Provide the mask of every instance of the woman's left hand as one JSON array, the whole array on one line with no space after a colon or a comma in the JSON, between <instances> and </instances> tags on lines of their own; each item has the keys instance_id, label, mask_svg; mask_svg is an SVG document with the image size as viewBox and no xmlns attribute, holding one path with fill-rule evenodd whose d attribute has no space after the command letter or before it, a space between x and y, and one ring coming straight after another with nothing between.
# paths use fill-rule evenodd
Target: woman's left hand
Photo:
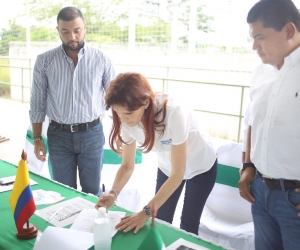
<instances>
[{"instance_id":1,"label":"woman's left hand","mask_svg":"<svg viewBox=\"0 0 300 250\"><path fill-rule=\"evenodd\" d=\"M123 231L125 234L135 228L134 233L137 233L146 223L150 217L145 214L144 211L142 211L135 214L128 216L126 216L122 218L120 223L117 224L115 228L119 231Z\"/></svg>"}]
</instances>

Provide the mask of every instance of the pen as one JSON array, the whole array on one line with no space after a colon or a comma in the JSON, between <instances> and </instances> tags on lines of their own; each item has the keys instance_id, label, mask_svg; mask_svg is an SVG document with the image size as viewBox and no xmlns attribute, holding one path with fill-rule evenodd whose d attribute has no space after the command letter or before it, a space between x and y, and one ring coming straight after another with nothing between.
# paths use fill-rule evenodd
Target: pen
<instances>
[{"instance_id":1,"label":"pen","mask_svg":"<svg viewBox=\"0 0 300 250\"><path fill-rule=\"evenodd\" d=\"M1 181L0 180L0 185L6 185L4 186L10 185L14 183L14 181L5 182Z\"/></svg>"},{"instance_id":2,"label":"pen","mask_svg":"<svg viewBox=\"0 0 300 250\"><path fill-rule=\"evenodd\" d=\"M58 210L53 213L47 221L48 222L50 222L58 213L58 211L59 213L61 209L62 211L62 207L61 206Z\"/></svg>"},{"instance_id":3,"label":"pen","mask_svg":"<svg viewBox=\"0 0 300 250\"><path fill-rule=\"evenodd\" d=\"M4 184L0 184L2 186L8 186L14 184L14 180L13 182L9 182Z\"/></svg>"}]
</instances>

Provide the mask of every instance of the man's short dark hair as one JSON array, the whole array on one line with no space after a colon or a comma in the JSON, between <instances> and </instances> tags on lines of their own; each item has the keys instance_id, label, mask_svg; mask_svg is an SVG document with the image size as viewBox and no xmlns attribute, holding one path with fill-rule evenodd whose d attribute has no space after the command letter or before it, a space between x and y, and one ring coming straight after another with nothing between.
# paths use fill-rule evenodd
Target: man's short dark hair
<instances>
[{"instance_id":1,"label":"man's short dark hair","mask_svg":"<svg viewBox=\"0 0 300 250\"><path fill-rule=\"evenodd\" d=\"M71 21L79 17L85 22L84 16L83 15L81 11L75 7L71 7L66 7L60 10L60 11L57 16L57 24L59 20L67 21Z\"/></svg>"},{"instance_id":2,"label":"man's short dark hair","mask_svg":"<svg viewBox=\"0 0 300 250\"><path fill-rule=\"evenodd\" d=\"M289 22L292 22L296 27L299 32L300 30L300 15L298 10L294 4L291 0L261 0L252 7L248 13L247 20L247 24L253 23L257 21L262 21L263 27L268 28L272 28L277 31L281 31L284 26Z\"/></svg>"}]
</instances>

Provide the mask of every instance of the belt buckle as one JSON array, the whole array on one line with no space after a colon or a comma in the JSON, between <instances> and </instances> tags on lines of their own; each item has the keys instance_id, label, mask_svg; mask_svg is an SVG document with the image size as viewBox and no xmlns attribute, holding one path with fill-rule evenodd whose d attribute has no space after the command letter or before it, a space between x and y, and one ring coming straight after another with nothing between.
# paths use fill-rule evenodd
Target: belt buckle
<instances>
[{"instance_id":1,"label":"belt buckle","mask_svg":"<svg viewBox=\"0 0 300 250\"><path fill-rule=\"evenodd\" d=\"M76 132L73 128L73 126L77 126L79 124L71 124L70 126L71 132Z\"/></svg>"}]
</instances>

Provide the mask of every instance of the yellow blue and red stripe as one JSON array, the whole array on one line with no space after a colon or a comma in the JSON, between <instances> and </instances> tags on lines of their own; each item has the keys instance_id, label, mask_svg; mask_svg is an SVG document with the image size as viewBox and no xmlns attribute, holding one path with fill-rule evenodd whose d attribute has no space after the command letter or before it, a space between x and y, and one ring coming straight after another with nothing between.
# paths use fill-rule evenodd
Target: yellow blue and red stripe
<instances>
[{"instance_id":1,"label":"yellow blue and red stripe","mask_svg":"<svg viewBox=\"0 0 300 250\"><path fill-rule=\"evenodd\" d=\"M27 166L23 158L19 163L19 164L13 189L9 199L12 211L18 232L20 232L25 224L35 211L36 209L31 189L30 182L29 174Z\"/></svg>"}]
</instances>

